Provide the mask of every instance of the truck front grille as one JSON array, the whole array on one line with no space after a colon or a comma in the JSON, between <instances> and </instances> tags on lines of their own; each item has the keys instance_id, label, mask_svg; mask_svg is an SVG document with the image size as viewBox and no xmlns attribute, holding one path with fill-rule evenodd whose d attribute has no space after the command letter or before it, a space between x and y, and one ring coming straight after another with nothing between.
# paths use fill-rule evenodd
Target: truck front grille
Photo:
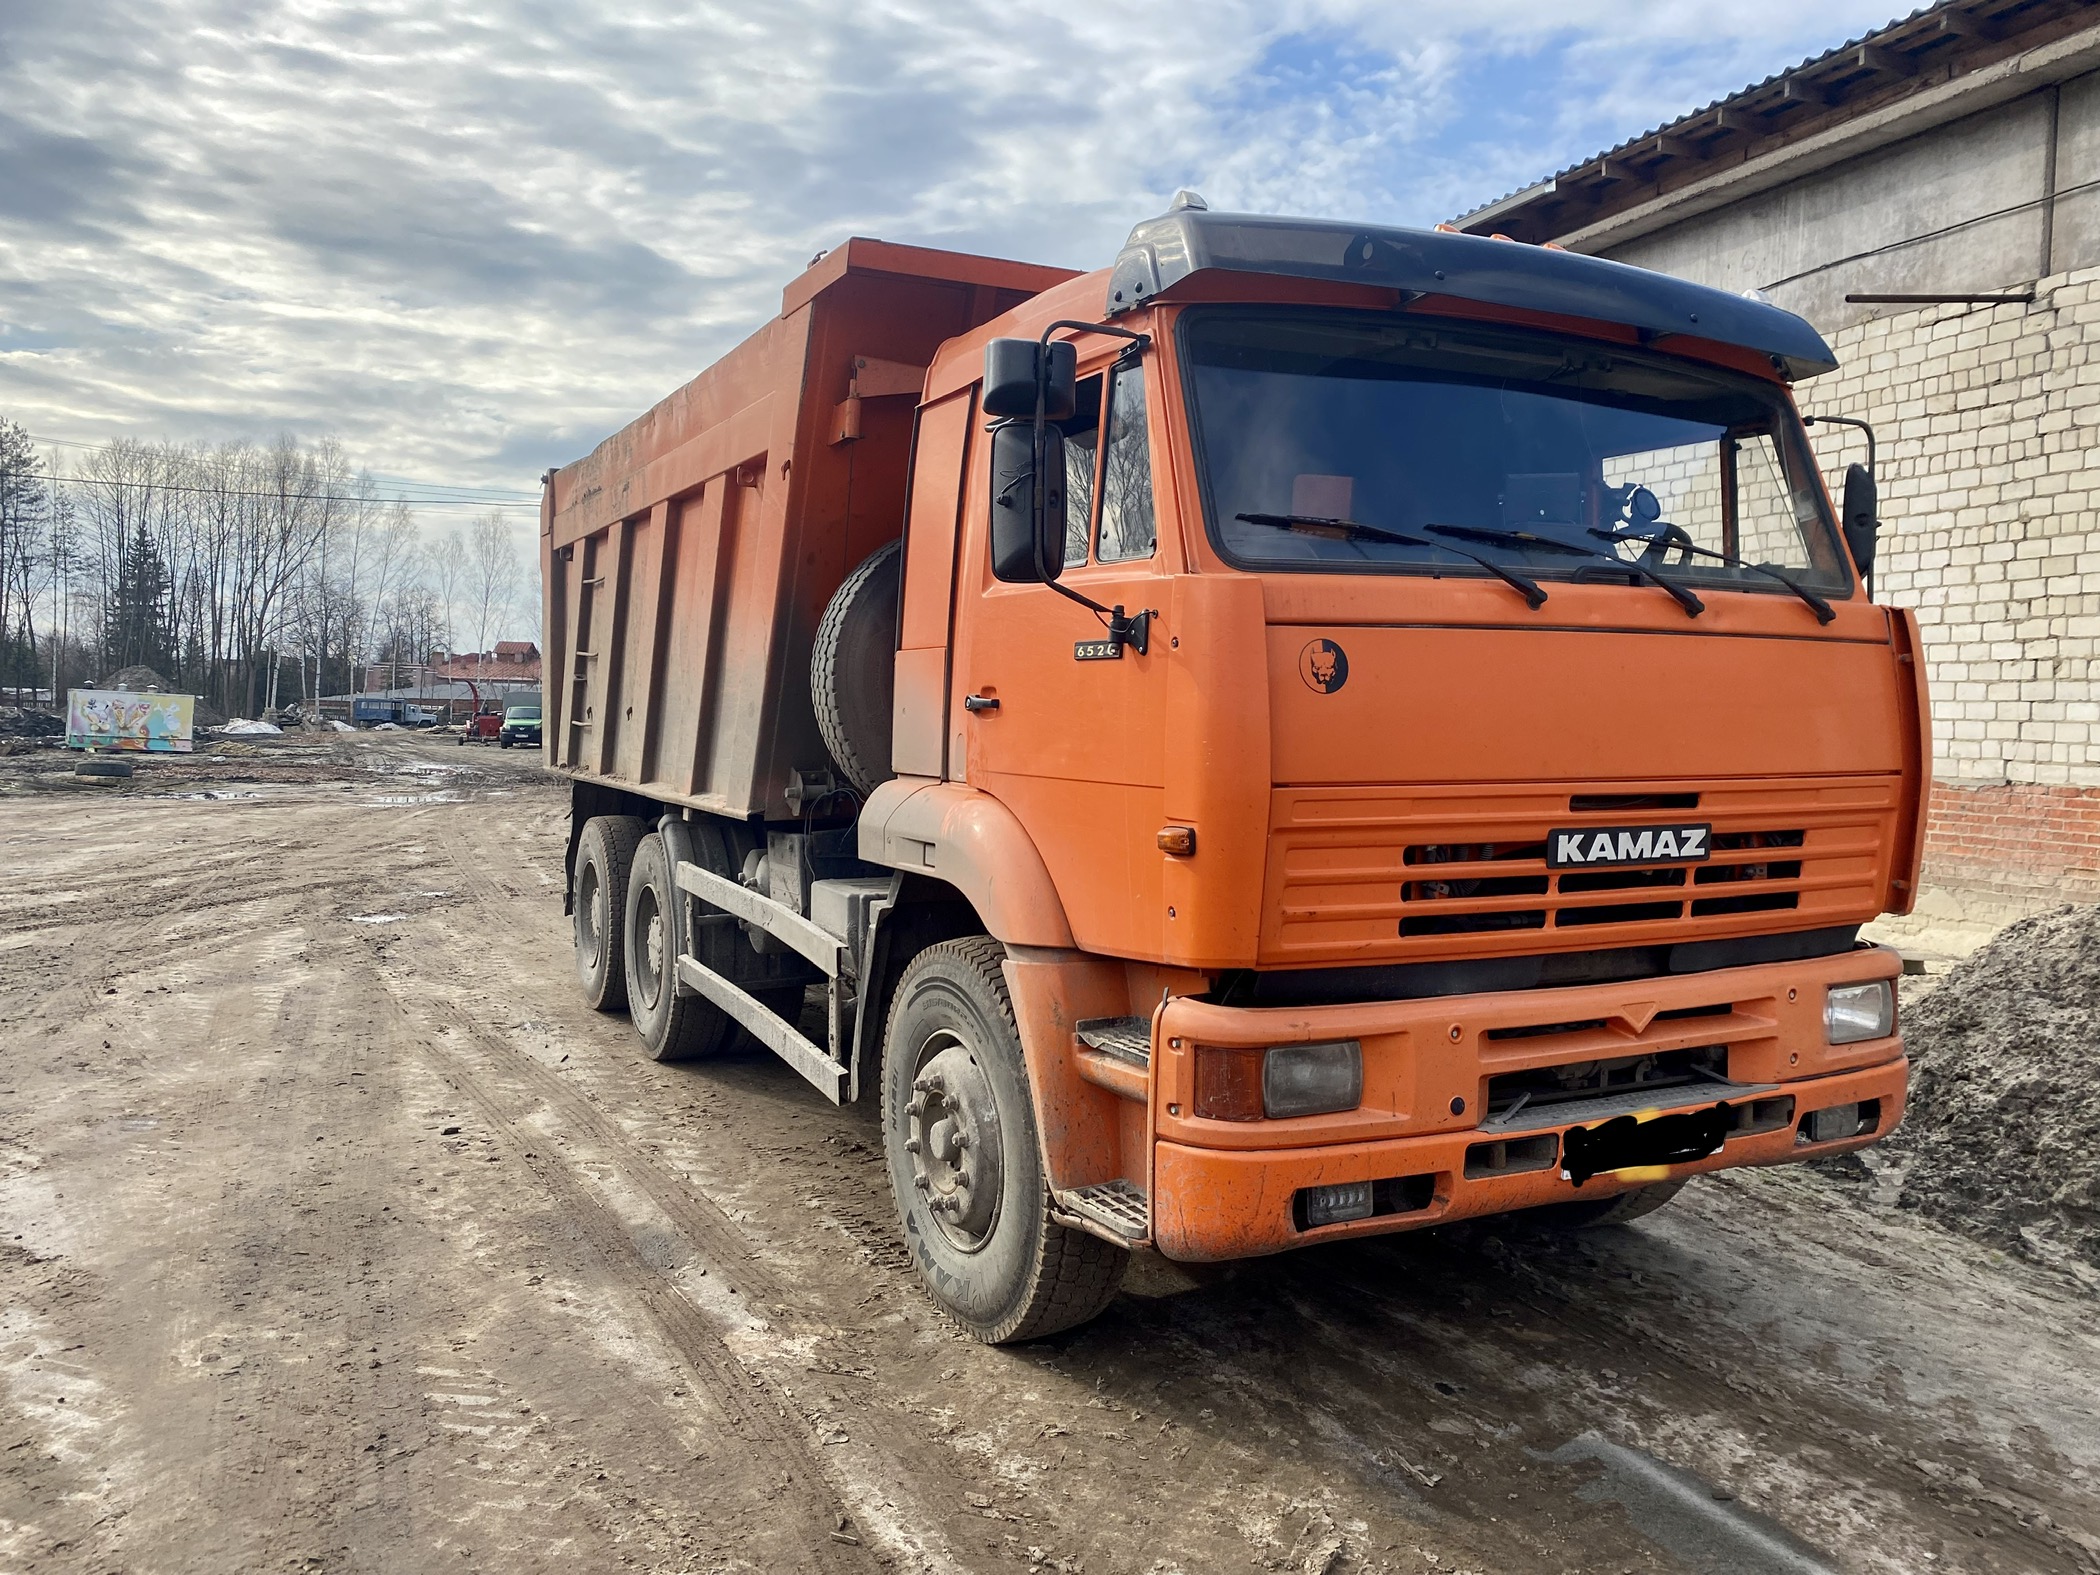
<instances>
[{"instance_id":1,"label":"truck front grille","mask_svg":"<svg viewBox=\"0 0 2100 1575\"><path fill-rule=\"evenodd\" d=\"M1402 937L1671 921L1686 916L1686 887L1797 882L1802 874L1802 860L1772 860L1767 850L1802 848L1807 833L1798 829L1723 833L1713 836L1711 862L1699 866L1553 871L1545 869L1545 843L1477 844L1415 844L1404 848L1403 861L1406 866L1456 866L1433 879L1409 880L1402 886ZM1752 892L1690 899L1691 916L1792 910L1799 906L1800 890L1766 887ZM1542 903L1483 906L1494 898L1540 897ZM1475 869L1536 868L1538 873L1475 875ZM1428 912L1428 904L1464 903L1464 911ZM1598 894L1643 893L1638 900L1595 900Z\"/></svg>"},{"instance_id":2,"label":"truck front grille","mask_svg":"<svg viewBox=\"0 0 2100 1575\"><path fill-rule=\"evenodd\" d=\"M1867 778L1679 789L1557 794L1517 788L1279 789L1262 960L1487 955L1560 946L1573 949L1693 937L1701 930L1732 934L1858 921L1879 912L1884 867L1894 835L1896 778ZM1712 825L1709 861L1695 865L1555 870L1546 867L1546 839L1552 830L1585 824L1635 824L1646 820L1699 820Z\"/></svg>"}]
</instances>

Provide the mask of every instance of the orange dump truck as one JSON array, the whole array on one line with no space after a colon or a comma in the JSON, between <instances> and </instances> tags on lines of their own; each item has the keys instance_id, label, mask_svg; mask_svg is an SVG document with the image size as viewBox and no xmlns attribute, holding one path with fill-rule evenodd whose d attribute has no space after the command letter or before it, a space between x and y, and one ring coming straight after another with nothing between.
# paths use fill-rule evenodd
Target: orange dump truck
<instances>
[{"instance_id":1,"label":"orange dump truck","mask_svg":"<svg viewBox=\"0 0 2100 1575\"><path fill-rule=\"evenodd\" d=\"M1913 903L1930 748L1916 623L1870 600L1874 483L1855 466L1834 509L1790 391L1834 362L1815 330L1778 308L1595 258L1458 234L1214 213L1186 194L1092 275L855 239L811 265L752 339L546 484L542 518L549 761L574 784L567 876L581 986L664 1060L710 1057L748 1034L835 1100L876 1098L902 1230L932 1297L983 1340L1020 1340L1085 1321L1108 1302L1131 1249L1211 1261L1515 1210L1572 1226L1632 1219L1704 1171L1842 1153L1892 1130L1907 1086L1890 951L1860 941L1861 924Z\"/></svg>"}]
</instances>

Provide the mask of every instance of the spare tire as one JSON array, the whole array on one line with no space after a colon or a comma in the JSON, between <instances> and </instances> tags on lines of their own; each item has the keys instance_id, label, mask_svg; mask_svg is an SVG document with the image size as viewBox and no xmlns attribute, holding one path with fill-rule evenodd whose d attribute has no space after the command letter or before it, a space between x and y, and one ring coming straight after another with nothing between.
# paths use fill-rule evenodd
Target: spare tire
<instances>
[{"instance_id":1,"label":"spare tire","mask_svg":"<svg viewBox=\"0 0 2100 1575\"><path fill-rule=\"evenodd\" d=\"M76 763L74 770L76 776L84 778L127 779L134 775L134 767L131 762L119 758L86 756Z\"/></svg>"},{"instance_id":2,"label":"spare tire","mask_svg":"<svg viewBox=\"0 0 2100 1575\"><path fill-rule=\"evenodd\" d=\"M818 626L811 669L812 701L822 738L845 779L863 795L893 775L891 759L894 670L901 577L901 541L891 541L864 560L837 589Z\"/></svg>"}]
</instances>

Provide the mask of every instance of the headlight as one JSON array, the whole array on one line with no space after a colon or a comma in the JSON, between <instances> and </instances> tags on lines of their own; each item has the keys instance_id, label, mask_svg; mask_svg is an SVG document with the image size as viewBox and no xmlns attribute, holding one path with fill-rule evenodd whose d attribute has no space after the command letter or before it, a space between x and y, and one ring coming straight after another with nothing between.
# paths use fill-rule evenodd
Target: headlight
<instances>
[{"instance_id":1,"label":"headlight","mask_svg":"<svg viewBox=\"0 0 2100 1575\"><path fill-rule=\"evenodd\" d=\"M1831 987L1827 990L1824 1017L1828 1042L1834 1045L1849 1044L1888 1036L1894 1030L1896 1005L1894 987L1889 980L1861 984Z\"/></svg>"},{"instance_id":2,"label":"headlight","mask_svg":"<svg viewBox=\"0 0 2100 1575\"><path fill-rule=\"evenodd\" d=\"M1354 1041L1278 1046L1267 1051L1263 1073L1263 1104L1270 1119L1336 1112L1357 1108L1362 1098L1362 1065L1360 1045Z\"/></svg>"},{"instance_id":3,"label":"headlight","mask_svg":"<svg viewBox=\"0 0 2100 1575\"><path fill-rule=\"evenodd\" d=\"M1269 1047L1196 1047L1194 1115L1207 1119L1246 1121L1324 1114L1356 1109L1362 1102L1362 1061L1360 1044L1354 1040Z\"/></svg>"}]
</instances>

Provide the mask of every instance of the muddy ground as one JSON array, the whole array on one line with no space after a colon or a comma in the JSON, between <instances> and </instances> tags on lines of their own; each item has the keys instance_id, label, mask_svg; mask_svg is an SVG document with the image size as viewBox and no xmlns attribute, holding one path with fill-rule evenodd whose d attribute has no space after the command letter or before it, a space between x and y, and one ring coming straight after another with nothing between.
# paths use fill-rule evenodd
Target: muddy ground
<instances>
[{"instance_id":1,"label":"muddy ground","mask_svg":"<svg viewBox=\"0 0 2100 1575\"><path fill-rule=\"evenodd\" d=\"M558 881L565 798L526 755L372 735L251 747L144 769L128 790L73 788L50 751L0 764L0 1571L970 1571L1216 1571L2100 1570L2100 1322L2089 1290L1895 1208L1880 1187L1794 1170L1709 1179L1642 1224L1567 1240L1508 1222L1282 1256L1200 1282L1152 1261L1096 1325L1025 1349L987 1350L957 1336L922 1298L897 1244L871 1117L833 1107L763 1054L676 1068L644 1061L625 1021L584 1010L571 981Z\"/></svg>"}]
</instances>

